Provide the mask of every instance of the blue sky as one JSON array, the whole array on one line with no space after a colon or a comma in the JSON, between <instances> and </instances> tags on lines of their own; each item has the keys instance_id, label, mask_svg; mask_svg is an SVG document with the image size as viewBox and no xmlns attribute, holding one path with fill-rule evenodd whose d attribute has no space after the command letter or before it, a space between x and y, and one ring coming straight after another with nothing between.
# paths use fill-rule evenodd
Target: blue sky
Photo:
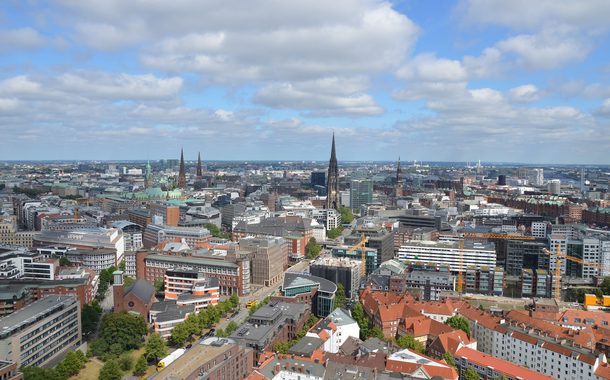
<instances>
[{"instance_id":1,"label":"blue sky","mask_svg":"<svg viewBox=\"0 0 610 380\"><path fill-rule=\"evenodd\" d=\"M350 0L268 1L194 0L152 1L9 0L0 4L0 159L152 159L176 157L182 145L188 159L195 159L200 150L204 159L240 159L327 160L331 135L335 131L339 160L390 160L491 161L546 163L610 163L610 23L610 1L526 0L400 1Z\"/></svg>"}]
</instances>

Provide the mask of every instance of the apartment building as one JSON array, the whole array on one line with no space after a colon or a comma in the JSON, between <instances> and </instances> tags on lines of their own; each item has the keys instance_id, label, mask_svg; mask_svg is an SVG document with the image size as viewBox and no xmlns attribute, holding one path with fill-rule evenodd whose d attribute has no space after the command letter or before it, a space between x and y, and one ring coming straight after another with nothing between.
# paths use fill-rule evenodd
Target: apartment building
<instances>
[{"instance_id":1,"label":"apartment building","mask_svg":"<svg viewBox=\"0 0 610 380\"><path fill-rule=\"evenodd\" d=\"M399 249L396 257L403 262L412 264L421 263L442 266L447 264L452 272L462 272L471 266L477 268L487 267L496 268L496 255L494 243L481 243L473 241L464 241L463 258L459 259L461 250L459 242L445 241L414 241L412 240L401 246Z\"/></svg>"},{"instance_id":2,"label":"apartment building","mask_svg":"<svg viewBox=\"0 0 610 380\"><path fill-rule=\"evenodd\" d=\"M19 366L43 366L52 362L61 357L69 350L73 350L81 344L80 304L74 296L49 296L37 301L10 315L0 319L0 360L15 362Z\"/></svg>"}]
</instances>

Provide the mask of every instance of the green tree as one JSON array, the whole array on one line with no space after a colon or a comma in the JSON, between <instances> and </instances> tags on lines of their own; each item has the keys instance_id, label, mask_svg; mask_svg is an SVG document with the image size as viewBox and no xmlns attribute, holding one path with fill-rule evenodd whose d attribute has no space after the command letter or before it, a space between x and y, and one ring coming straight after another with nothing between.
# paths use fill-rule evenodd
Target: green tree
<instances>
[{"instance_id":1,"label":"green tree","mask_svg":"<svg viewBox=\"0 0 610 380\"><path fill-rule=\"evenodd\" d=\"M360 338L364 340L364 339L368 338L369 334L369 322L364 312L363 306L359 303L357 303L352 311L352 316L357 323L360 329Z\"/></svg>"},{"instance_id":2,"label":"green tree","mask_svg":"<svg viewBox=\"0 0 610 380\"><path fill-rule=\"evenodd\" d=\"M470 325L467 319L462 316L456 315L458 316L453 316L447 319L446 324L454 328L454 329L458 329L464 331L469 337L470 335Z\"/></svg>"},{"instance_id":3,"label":"green tree","mask_svg":"<svg viewBox=\"0 0 610 380\"><path fill-rule=\"evenodd\" d=\"M352 223L353 219L353 214L351 209L347 207L340 207L341 221L341 222L345 224L349 224Z\"/></svg>"},{"instance_id":4,"label":"green tree","mask_svg":"<svg viewBox=\"0 0 610 380\"><path fill-rule=\"evenodd\" d=\"M167 346L165 342L158 333L154 333L149 336L147 343L146 341L144 356L148 361L152 361L156 363L162 358L166 356L168 352Z\"/></svg>"},{"instance_id":5,"label":"green tree","mask_svg":"<svg viewBox=\"0 0 610 380\"><path fill-rule=\"evenodd\" d=\"M81 312L82 330L83 335L86 336L95 332L99 324L102 312L102 308L98 303L94 301L93 303L84 305L84 306Z\"/></svg>"},{"instance_id":6,"label":"green tree","mask_svg":"<svg viewBox=\"0 0 610 380\"><path fill-rule=\"evenodd\" d=\"M147 334L148 328L147 324L141 315L124 312L106 314L103 318L99 337L92 345L92 350L95 355L105 359L116 357L129 350L138 348L142 345L143 337Z\"/></svg>"},{"instance_id":7,"label":"green tree","mask_svg":"<svg viewBox=\"0 0 610 380\"><path fill-rule=\"evenodd\" d=\"M327 237L330 239L334 239L338 238L343 230L343 228L342 226L338 226L337 228L331 229L327 231Z\"/></svg>"},{"instance_id":8,"label":"green tree","mask_svg":"<svg viewBox=\"0 0 610 380\"><path fill-rule=\"evenodd\" d=\"M347 300L344 286L342 283L338 283L337 286L337 290L335 294L335 306L339 308L343 308L347 305Z\"/></svg>"},{"instance_id":9,"label":"green tree","mask_svg":"<svg viewBox=\"0 0 610 380\"><path fill-rule=\"evenodd\" d=\"M369 337L374 337L383 340L385 339L382 329L376 326L371 329L370 330Z\"/></svg>"},{"instance_id":10,"label":"green tree","mask_svg":"<svg viewBox=\"0 0 610 380\"><path fill-rule=\"evenodd\" d=\"M136 376L142 376L146 371L148 367L148 364L146 359L144 355L143 355L138 358L138 359L135 365L133 373Z\"/></svg>"},{"instance_id":11,"label":"green tree","mask_svg":"<svg viewBox=\"0 0 610 380\"><path fill-rule=\"evenodd\" d=\"M450 352L446 352L443 354L443 358L448 365L455 367L457 367L457 365L454 357L453 356Z\"/></svg>"},{"instance_id":12,"label":"green tree","mask_svg":"<svg viewBox=\"0 0 610 380\"><path fill-rule=\"evenodd\" d=\"M309 259L315 259L320 253L322 249L323 248L319 245L314 237L311 237L306 246L306 258Z\"/></svg>"},{"instance_id":13,"label":"green tree","mask_svg":"<svg viewBox=\"0 0 610 380\"><path fill-rule=\"evenodd\" d=\"M423 344L415 339L413 336L409 335L405 335L400 337L396 340L396 344L401 348L406 349L404 348L409 349L415 351L419 353L423 353L425 352L425 348Z\"/></svg>"},{"instance_id":14,"label":"green tree","mask_svg":"<svg viewBox=\"0 0 610 380\"><path fill-rule=\"evenodd\" d=\"M133 277L129 276L125 276L123 280L124 280L124 287L127 288L134 284L136 280Z\"/></svg>"},{"instance_id":15,"label":"green tree","mask_svg":"<svg viewBox=\"0 0 610 380\"><path fill-rule=\"evenodd\" d=\"M235 321L230 321L226 328L226 332L227 336L230 336L233 332L237 330L239 326Z\"/></svg>"},{"instance_id":16,"label":"green tree","mask_svg":"<svg viewBox=\"0 0 610 380\"><path fill-rule=\"evenodd\" d=\"M123 375L120 367L116 360L108 360L101 369L99 375L98 380L121 380Z\"/></svg>"},{"instance_id":17,"label":"green tree","mask_svg":"<svg viewBox=\"0 0 610 380\"><path fill-rule=\"evenodd\" d=\"M610 295L610 277L604 277L604 278L600 286L600 288L603 294L606 295Z\"/></svg>"},{"instance_id":18,"label":"green tree","mask_svg":"<svg viewBox=\"0 0 610 380\"><path fill-rule=\"evenodd\" d=\"M480 380L480 378L478 374L471 368L469 368L465 371L464 376L464 380Z\"/></svg>"},{"instance_id":19,"label":"green tree","mask_svg":"<svg viewBox=\"0 0 610 380\"><path fill-rule=\"evenodd\" d=\"M164 291L164 279L162 278L156 278L154 282L154 286L157 292L161 292Z\"/></svg>"},{"instance_id":20,"label":"green tree","mask_svg":"<svg viewBox=\"0 0 610 380\"><path fill-rule=\"evenodd\" d=\"M219 229L219 227L214 224L210 223L204 225L205 228L210 231L210 233L213 237L225 239L229 239L230 237L231 236L227 233L223 232Z\"/></svg>"},{"instance_id":21,"label":"green tree","mask_svg":"<svg viewBox=\"0 0 610 380\"><path fill-rule=\"evenodd\" d=\"M126 269L126 262L124 258L120 263L119 265L119 269L122 271L125 271Z\"/></svg>"},{"instance_id":22,"label":"green tree","mask_svg":"<svg viewBox=\"0 0 610 380\"><path fill-rule=\"evenodd\" d=\"M130 371L134 365L134 361L130 353L124 353L119 357L118 361L119 367L120 367L122 371Z\"/></svg>"},{"instance_id":23,"label":"green tree","mask_svg":"<svg viewBox=\"0 0 610 380\"><path fill-rule=\"evenodd\" d=\"M239 306L239 300L240 302L238 295L234 293L230 296L229 300L232 307L233 308L235 308Z\"/></svg>"},{"instance_id":24,"label":"green tree","mask_svg":"<svg viewBox=\"0 0 610 380\"><path fill-rule=\"evenodd\" d=\"M291 343L289 342L279 342L275 344L274 349L275 352L281 354L287 354L289 349L291 348Z\"/></svg>"},{"instance_id":25,"label":"green tree","mask_svg":"<svg viewBox=\"0 0 610 380\"><path fill-rule=\"evenodd\" d=\"M182 323L178 323L172 330L171 335L171 339L170 337L172 344L173 344L177 346L182 346L189 339L190 333L189 335L189 330L185 323L183 321Z\"/></svg>"},{"instance_id":26,"label":"green tree","mask_svg":"<svg viewBox=\"0 0 610 380\"><path fill-rule=\"evenodd\" d=\"M67 257L63 256L59 258L59 265L62 266L70 266L72 263Z\"/></svg>"}]
</instances>

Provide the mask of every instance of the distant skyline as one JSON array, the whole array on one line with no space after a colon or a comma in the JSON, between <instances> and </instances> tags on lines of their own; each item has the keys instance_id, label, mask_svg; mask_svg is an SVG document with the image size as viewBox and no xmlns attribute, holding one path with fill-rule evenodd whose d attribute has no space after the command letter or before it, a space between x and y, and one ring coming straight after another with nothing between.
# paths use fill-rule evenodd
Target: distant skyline
<instances>
[{"instance_id":1,"label":"distant skyline","mask_svg":"<svg viewBox=\"0 0 610 380\"><path fill-rule=\"evenodd\" d=\"M610 0L536 0L380 1L370 0L304 1L216 1L182 0L149 2L113 0L97 1L59 0L45 2L10 0L0 3L0 160L139 160L178 157L183 146L186 160L195 161L200 150L203 160L245 160L328 161L333 130L336 134L338 161L394 161L400 155L403 161L508 162L551 164L610 164Z\"/></svg>"}]
</instances>

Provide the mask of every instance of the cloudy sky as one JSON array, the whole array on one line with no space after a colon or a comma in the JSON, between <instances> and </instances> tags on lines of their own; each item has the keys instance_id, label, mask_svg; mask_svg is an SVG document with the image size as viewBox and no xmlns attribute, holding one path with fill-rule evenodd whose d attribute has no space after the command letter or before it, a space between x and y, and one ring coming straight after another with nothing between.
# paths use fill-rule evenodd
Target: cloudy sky
<instances>
[{"instance_id":1,"label":"cloudy sky","mask_svg":"<svg viewBox=\"0 0 610 380\"><path fill-rule=\"evenodd\" d=\"M339 160L407 160L496 161L544 163L610 163L610 0L482 0L444 1L306 0L235 1L231 0L98 0L5 0L0 5L0 159L151 159L176 157L183 145L187 159L195 159L199 150L205 159L271 159L328 160L332 131L336 133Z\"/></svg>"}]
</instances>

